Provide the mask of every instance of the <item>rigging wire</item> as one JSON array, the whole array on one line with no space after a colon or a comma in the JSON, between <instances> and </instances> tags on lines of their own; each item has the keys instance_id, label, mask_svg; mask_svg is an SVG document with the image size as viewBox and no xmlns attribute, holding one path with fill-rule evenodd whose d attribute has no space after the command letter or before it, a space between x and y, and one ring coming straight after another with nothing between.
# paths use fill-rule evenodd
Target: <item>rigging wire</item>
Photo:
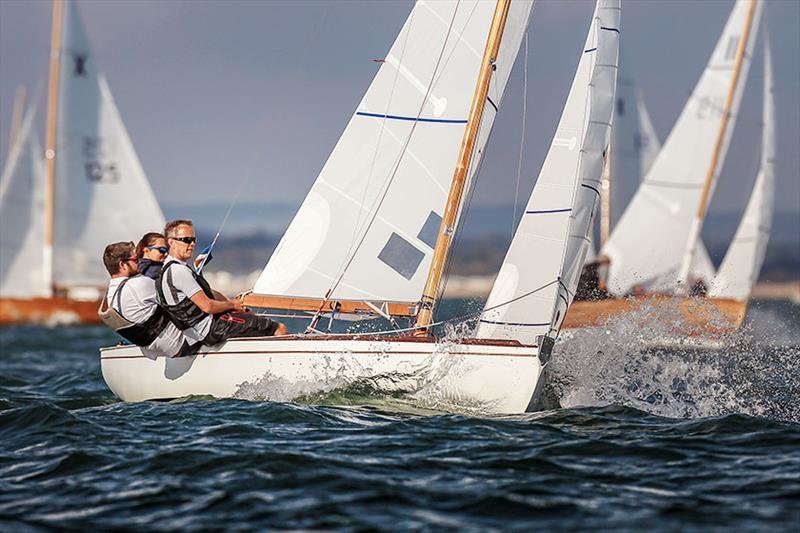
<instances>
[{"instance_id":1,"label":"rigging wire","mask_svg":"<svg viewBox=\"0 0 800 533\"><path fill-rule=\"evenodd\" d=\"M525 36L524 66L523 85L523 100L522 104L523 108L520 147L519 151L518 170L516 180L514 202L512 212L512 225L511 232L512 240L517 224L517 214L523 161L526 131L527 115L528 74L528 31L526 31Z\"/></svg>"},{"instance_id":2,"label":"rigging wire","mask_svg":"<svg viewBox=\"0 0 800 533\"><path fill-rule=\"evenodd\" d=\"M528 297L549 287L556 284L562 284L561 279L558 278L526 293L482 310L431 323L429 327L433 327L449 323L458 323L473 319L481 315L486 312L494 310ZM383 330L375 332L350 334L355 337L367 335L387 335L411 331L418 329L414 324L412 326L404 328L396 328L392 330ZM327 335L331 334L315 330L312 331L318 334ZM261 316L272 316L266 313L257 315ZM333 335L342 335L340 332Z\"/></svg>"},{"instance_id":3,"label":"rigging wire","mask_svg":"<svg viewBox=\"0 0 800 533\"><path fill-rule=\"evenodd\" d=\"M242 192L249 181L251 173L250 171L245 173L244 179L241 182L235 195L227 210L219 227L208 249L208 253L203 258L197 269L199 275L211 256L211 253L219 238L231 214L233 209L238 202Z\"/></svg>"},{"instance_id":4,"label":"rigging wire","mask_svg":"<svg viewBox=\"0 0 800 533\"><path fill-rule=\"evenodd\" d=\"M348 249L344 255L340 269L344 268L346 262L356 243L360 228L362 212L367 211L367 216L370 212L364 209L368 188L372 179L375 165L388 118L389 113L394 97L395 91L400 74L400 68L395 68L395 75L392 83L392 87L384 111L384 116L381 120L381 125L373 153L363 190L360 205L360 209L353 227L353 231ZM399 60L399 65L403 64L406 49L411 32L411 28L416 11L412 10L411 16L408 22L408 30L405 37ZM391 48L388 54L391 55Z\"/></svg>"},{"instance_id":5,"label":"rigging wire","mask_svg":"<svg viewBox=\"0 0 800 533\"><path fill-rule=\"evenodd\" d=\"M381 195L377 199L376 206L372 211L372 215L368 222L362 235L355 249L345 264L337 278L327 292L320 305L320 309L314 315L315 319L317 318L335 290L341 282L346 272L366 238L377 216L378 211L383 203L394 180L399 169L400 164L418 124L419 124L419 119L430 96L433 86L433 82L438 71L450 36L458 9L458 4L453 12L444 41L435 65L433 74L417 113L414 121L398 156L393 166L394 168Z\"/></svg>"}]
</instances>

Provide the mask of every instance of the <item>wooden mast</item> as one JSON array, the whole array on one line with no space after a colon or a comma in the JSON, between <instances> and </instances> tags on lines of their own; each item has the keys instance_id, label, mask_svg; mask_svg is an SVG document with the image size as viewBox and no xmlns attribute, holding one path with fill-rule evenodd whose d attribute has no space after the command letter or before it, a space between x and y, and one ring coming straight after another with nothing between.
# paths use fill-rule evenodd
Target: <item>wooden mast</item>
<instances>
[{"instance_id":1,"label":"wooden mast","mask_svg":"<svg viewBox=\"0 0 800 533\"><path fill-rule=\"evenodd\" d=\"M610 141L606 150L603 174L601 184L601 214L600 237L600 249L604 247L610 236L611 226L611 186L612 144Z\"/></svg>"},{"instance_id":2,"label":"wooden mast","mask_svg":"<svg viewBox=\"0 0 800 533\"><path fill-rule=\"evenodd\" d=\"M751 0L745 21L742 35L738 44L731 84L725 100L720 126L711 160L703 187L700 202L690 232L680 271L679 280L683 285L683 290L688 292L688 277L694 257L696 247L707 210L712 183L718 167L720 154L729 122L731 109L735 95L748 42L757 0Z\"/></svg>"},{"instance_id":3,"label":"wooden mast","mask_svg":"<svg viewBox=\"0 0 800 533\"><path fill-rule=\"evenodd\" d=\"M55 185L56 139L58 111L58 92L60 69L61 47L61 36L63 16L63 0L53 0L53 18L49 67L48 105L46 131L45 172L44 255L44 271L47 280L52 289L53 283L52 265L53 261L53 244Z\"/></svg>"},{"instance_id":4,"label":"wooden mast","mask_svg":"<svg viewBox=\"0 0 800 533\"><path fill-rule=\"evenodd\" d=\"M451 241L458 212L460 206L478 132L488 94L489 86L508 14L510 4L510 0L498 0L493 17L465 132L462 142L437 239L427 280L421 297L420 308L416 321L417 335L427 335L427 327L431 324L433 312Z\"/></svg>"},{"instance_id":5,"label":"wooden mast","mask_svg":"<svg viewBox=\"0 0 800 533\"><path fill-rule=\"evenodd\" d=\"M26 87L23 85L19 85L16 89L10 129L9 134L9 138L8 155L10 156L16 142L22 118L26 96Z\"/></svg>"}]
</instances>

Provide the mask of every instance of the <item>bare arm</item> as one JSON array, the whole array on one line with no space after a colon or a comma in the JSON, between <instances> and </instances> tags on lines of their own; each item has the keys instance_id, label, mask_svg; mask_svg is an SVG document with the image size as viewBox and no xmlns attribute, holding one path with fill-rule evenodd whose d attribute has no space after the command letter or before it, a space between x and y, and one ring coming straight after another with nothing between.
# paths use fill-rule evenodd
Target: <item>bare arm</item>
<instances>
[{"instance_id":1,"label":"bare arm","mask_svg":"<svg viewBox=\"0 0 800 533\"><path fill-rule=\"evenodd\" d=\"M230 302L231 300L225 295L218 291L214 289L212 289L212 293L214 294L214 299L220 301L226 302Z\"/></svg>"},{"instance_id":2,"label":"bare arm","mask_svg":"<svg viewBox=\"0 0 800 533\"><path fill-rule=\"evenodd\" d=\"M244 311L244 306L242 300L231 301L227 298L223 301L209 298L203 291L199 291L189 298L204 312L211 314L217 314L232 310L239 311Z\"/></svg>"}]
</instances>

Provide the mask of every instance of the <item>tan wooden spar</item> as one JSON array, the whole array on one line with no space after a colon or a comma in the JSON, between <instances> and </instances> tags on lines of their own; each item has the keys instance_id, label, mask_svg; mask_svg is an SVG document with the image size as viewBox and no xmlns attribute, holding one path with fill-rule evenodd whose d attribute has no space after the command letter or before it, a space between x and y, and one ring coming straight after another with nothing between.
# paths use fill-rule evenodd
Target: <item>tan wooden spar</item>
<instances>
[{"instance_id":1,"label":"tan wooden spar","mask_svg":"<svg viewBox=\"0 0 800 533\"><path fill-rule=\"evenodd\" d=\"M737 49L732 79L723 108L720 126L709 166L704 183L700 201L689 236L683 262L681 266L679 279L684 282L684 290L688 290L688 278L694 256L697 243L707 211L712 183L717 173L722 146L729 123L731 109L738 84L742 64L746 50L757 0L750 0L749 8Z\"/></svg>"},{"instance_id":2,"label":"tan wooden spar","mask_svg":"<svg viewBox=\"0 0 800 533\"><path fill-rule=\"evenodd\" d=\"M52 257L54 220L56 157L58 105L58 91L60 71L61 49L61 39L63 16L63 0L53 0L53 20L49 69L48 105L46 131L45 172L45 201L44 224L45 271L49 276L52 285Z\"/></svg>"},{"instance_id":3,"label":"tan wooden spar","mask_svg":"<svg viewBox=\"0 0 800 533\"><path fill-rule=\"evenodd\" d=\"M318 312L327 313L332 312L339 313L365 315L385 315L410 317L416 315L418 307L416 302L370 302L355 300L341 300L317 298L309 298L285 296L276 296L248 294L244 298L245 305L257 308L280 309L301 311L314 313Z\"/></svg>"},{"instance_id":4,"label":"tan wooden spar","mask_svg":"<svg viewBox=\"0 0 800 533\"><path fill-rule=\"evenodd\" d=\"M610 142L606 150L604 165L603 175L601 183L601 213L600 236L600 246L602 250L609 238L611 231L611 194L612 178L611 174L612 156L612 143Z\"/></svg>"},{"instance_id":5,"label":"tan wooden spar","mask_svg":"<svg viewBox=\"0 0 800 533\"><path fill-rule=\"evenodd\" d=\"M495 61L497 57L510 6L510 0L498 0L492 21L482 61L477 84L460 150L437 239L428 276L422 295L416 323L418 335L426 335L428 327L431 323L434 309L458 214L480 124L485 106Z\"/></svg>"}]
</instances>

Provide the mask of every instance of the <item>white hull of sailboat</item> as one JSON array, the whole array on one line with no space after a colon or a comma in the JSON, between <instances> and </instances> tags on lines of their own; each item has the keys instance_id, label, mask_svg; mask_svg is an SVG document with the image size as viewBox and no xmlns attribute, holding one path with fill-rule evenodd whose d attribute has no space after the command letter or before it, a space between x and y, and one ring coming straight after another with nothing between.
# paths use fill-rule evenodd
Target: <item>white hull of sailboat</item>
<instances>
[{"instance_id":1,"label":"white hull of sailboat","mask_svg":"<svg viewBox=\"0 0 800 533\"><path fill-rule=\"evenodd\" d=\"M412 338L391 338L342 336L322 338L280 337L231 340L221 346L205 349L193 357L148 359L136 346L120 346L101 350L102 373L110 389L123 401L137 401L178 398L194 395L285 401L353 386L363 386L377 394L406 393L421 404L451 410L474 410L502 414L522 413L535 404L537 387L544 370L534 346L505 341L466 340L457 342L434 341Z\"/></svg>"}]
</instances>

